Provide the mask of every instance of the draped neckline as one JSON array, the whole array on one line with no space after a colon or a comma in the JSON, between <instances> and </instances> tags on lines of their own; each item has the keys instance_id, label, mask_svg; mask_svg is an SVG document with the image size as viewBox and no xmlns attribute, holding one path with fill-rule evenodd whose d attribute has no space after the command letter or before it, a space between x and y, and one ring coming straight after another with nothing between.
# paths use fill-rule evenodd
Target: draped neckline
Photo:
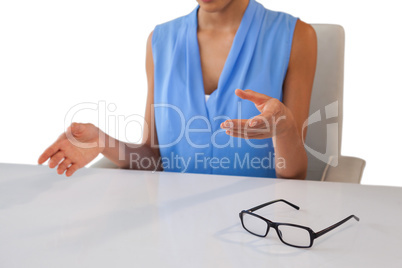
<instances>
[{"instance_id":1,"label":"draped neckline","mask_svg":"<svg viewBox=\"0 0 402 268\"><path fill-rule=\"evenodd\" d=\"M205 101L205 91L203 79L203 75L201 65L201 60L199 47L197 29L198 31L198 11L200 7L199 5L193 10L189 17L187 33L187 59L188 65L187 72L187 82L193 96L194 96L193 100L197 102L203 101L204 105L203 109L205 114L208 115L208 107L207 103L219 97L220 91L224 90L233 69L242 47L253 19L253 17L257 7L255 0L250 0L244 13L240 24L237 30L223 68L219 78L217 88L211 93L207 102ZM232 90L234 95L235 88L227 90Z\"/></svg>"}]
</instances>

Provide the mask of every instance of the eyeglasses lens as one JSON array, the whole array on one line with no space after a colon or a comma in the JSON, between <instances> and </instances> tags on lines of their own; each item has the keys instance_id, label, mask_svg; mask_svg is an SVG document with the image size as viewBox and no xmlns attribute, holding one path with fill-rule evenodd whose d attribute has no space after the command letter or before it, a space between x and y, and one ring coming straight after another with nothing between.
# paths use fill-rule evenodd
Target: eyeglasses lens
<instances>
[{"instance_id":1,"label":"eyeglasses lens","mask_svg":"<svg viewBox=\"0 0 402 268\"><path fill-rule=\"evenodd\" d=\"M265 236L267 232L268 228L268 223L258 217L255 216L247 213L243 213L243 219L242 217L243 223L243 225L246 230L256 235L261 236Z\"/></svg>"},{"instance_id":2,"label":"eyeglasses lens","mask_svg":"<svg viewBox=\"0 0 402 268\"><path fill-rule=\"evenodd\" d=\"M291 245L302 247L306 247L310 246L311 241L310 237L310 233L305 229L293 226L287 225L279 225L278 227L279 233L283 241Z\"/></svg>"}]
</instances>

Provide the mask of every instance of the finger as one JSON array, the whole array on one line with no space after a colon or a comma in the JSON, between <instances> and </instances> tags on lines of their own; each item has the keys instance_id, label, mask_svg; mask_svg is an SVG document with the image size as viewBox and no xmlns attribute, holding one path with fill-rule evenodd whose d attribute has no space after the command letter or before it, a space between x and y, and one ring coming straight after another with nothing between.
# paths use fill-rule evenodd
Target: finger
<instances>
[{"instance_id":1,"label":"finger","mask_svg":"<svg viewBox=\"0 0 402 268\"><path fill-rule=\"evenodd\" d=\"M244 119L238 119L226 120L219 126L223 129L238 131L243 130L247 130L251 132L263 130L266 131L270 129L270 122L266 118L257 116L251 119L246 120ZM252 123L255 122L254 124Z\"/></svg>"},{"instance_id":2,"label":"finger","mask_svg":"<svg viewBox=\"0 0 402 268\"><path fill-rule=\"evenodd\" d=\"M49 164L48 164L50 168L53 168L57 166L61 161L64 157L64 152L60 151L59 151L52 156L51 157L49 161Z\"/></svg>"},{"instance_id":3,"label":"finger","mask_svg":"<svg viewBox=\"0 0 402 268\"><path fill-rule=\"evenodd\" d=\"M46 149L38 159L38 164L43 164L45 162L52 156L59 151L59 147L57 143L52 144L50 147Z\"/></svg>"},{"instance_id":4,"label":"finger","mask_svg":"<svg viewBox=\"0 0 402 268\"><path fill-rule=\"evenodd\" d=\"M265 102L265 103L260 111L261 111L261 113L250 120L250 126L258 126L265 123L269 122L269 125L273 123L274 122L284 114L284 108L283 103L276 99L272 98L269 101Z\"/></svg>"},{"instance_id":5,"label":"finger","mask_svg":"<svg viewBox=\"0 0 402 268\"><path fill-rule=\"evenodd\" d=\"M262 139L267 138L265 133L254 133L256 134L250 133L241 133L228 130L227 132L226 130L226 134L231 136L233 137L247 139Z\"/></svg>"},{"instance_id":6,"label":"finger","mask_svg":"<svg viewBox=\"0 0 402 268\"><path fill-rule=\"evenodd\" d=\"M233 129L244 128L247 124L248 119L230 119L221 123L220 127L224 129Z\"/></svg>"},{"instance_id":7,"label":"finger","mask_svg":"<svg viewBox=\"0 0 402 268\"><path fill-rule=\"evenodd\" d=\"M250 119L248 123L248 127L255 129L260 128L270 128L272 121L272 117L273 116L260 114ZM270 119L267 119L268 118Z\"/></svg>"},{"instance_id":8,"label":"finger","mask_svg":"<svg viewBox=\"0 0 402 268\"><path fill-rule=\"evenodd\" d=\"M238 89L236 89L234 93L242 99L250 100L251 101L257 105L263 104L265 102L273 98L263 94L259 93L249 89L244 90Z\"/></svg>"},{"instance_id":9,"label":"finger","mask_svg":"<svg viewBox=\"0 0 402 268\"><path fill-rule=\"evenodd\" d=\"M68 177L72 176L80 167L77 163L72 164L68 169L67 167L66 176Z\"/></svg>"},{"instance_id":10,"label":"finger","mask_svg":"<svg viewBox=\"0 0 402 268\"><path fill-rule=\"evenodd\" d=\"M69 158L65 158L59 165L57 169L57 173L61 175L62 174L63 174L66 169L70 166L72 162Z\"/></svg>"},{"instance_id":11,"label":"finger","mask_svg":"<svg viewBox=\"0 0 402 268\"><path fill-rule=\"evenodd\" d=\"M240 129L236 130L232 129L227 131L240 135L251 136L253 136L263 134L268 134L271 132L267 129Z\"/></svg>"}]
</instances>

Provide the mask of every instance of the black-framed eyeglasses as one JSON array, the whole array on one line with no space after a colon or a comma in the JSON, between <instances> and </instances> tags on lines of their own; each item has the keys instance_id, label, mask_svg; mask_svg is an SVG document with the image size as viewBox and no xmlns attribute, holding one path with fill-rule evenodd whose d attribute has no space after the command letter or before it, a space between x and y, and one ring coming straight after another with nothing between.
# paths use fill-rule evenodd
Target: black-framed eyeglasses
<instances>
[{"instance_id":1,"label":"black-framed eyeglasses","mask_svg":"<svg viewBox=\"0 0 402 268\"><path fill-rule=\"evenodd\" d=\"M283 199L279 199L254 207L250 209L241 211L239 215L240 217L243 228L252 234L261 237L265 237L268 233L270 228L274 228L277 232L278 236L283 243L290 246L300 248L309 248L313 245L313 241L317 238L332 230L353 218L359 222L359 218L354 215L351 215L335 224L324 229L318 232L315 232L308 227L289 223L285 223L273 222L253 212L276 202L283 202L298 210L301 208Z\"/></svg>"}]
</instances>

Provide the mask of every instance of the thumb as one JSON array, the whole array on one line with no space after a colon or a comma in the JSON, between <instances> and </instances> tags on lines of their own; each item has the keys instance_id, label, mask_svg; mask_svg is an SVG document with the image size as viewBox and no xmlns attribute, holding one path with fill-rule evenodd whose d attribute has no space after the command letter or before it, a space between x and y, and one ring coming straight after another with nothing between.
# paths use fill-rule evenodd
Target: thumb
<instances>
[{"instance_id":1,"label":"thumb","mask_svg":"<svg viewBox=\"0 0 402 268\"><path fill-rule=\"evenodd\" d=\"M99 145L97 141L93 141L93 139L98 137L97 134L99 132L95 132L93 128L90 127L94 126L92 124L76 123L72 123L67 129L65 133L67 137L68 140L74 145L80 148L93 148Z\"/></svg>"},{"instance_id":2,"label":"thumb","mask_svg":"<svg viewBox=\"0 0 402 268\"><path fill-rule=\"evenodd\" d=\"M77 123L72 123L70 127L71 132L73 136L77 137L81 135L84 131L85 127L83 124Z\"/></svg>"},{"instance_id":3,"label":"thumb","mask_svg":"<svg viewBox=\"0 0 402 268\"><path fill-rule=\"evenodd\" d=\"M273 97L270 97L264 94L259 93L249 89L244 90L238 89L236 89L234 93L242 99L245 99L253 102L257 106L262 104L271 99Z\"/></svg>"}]
</instances>

